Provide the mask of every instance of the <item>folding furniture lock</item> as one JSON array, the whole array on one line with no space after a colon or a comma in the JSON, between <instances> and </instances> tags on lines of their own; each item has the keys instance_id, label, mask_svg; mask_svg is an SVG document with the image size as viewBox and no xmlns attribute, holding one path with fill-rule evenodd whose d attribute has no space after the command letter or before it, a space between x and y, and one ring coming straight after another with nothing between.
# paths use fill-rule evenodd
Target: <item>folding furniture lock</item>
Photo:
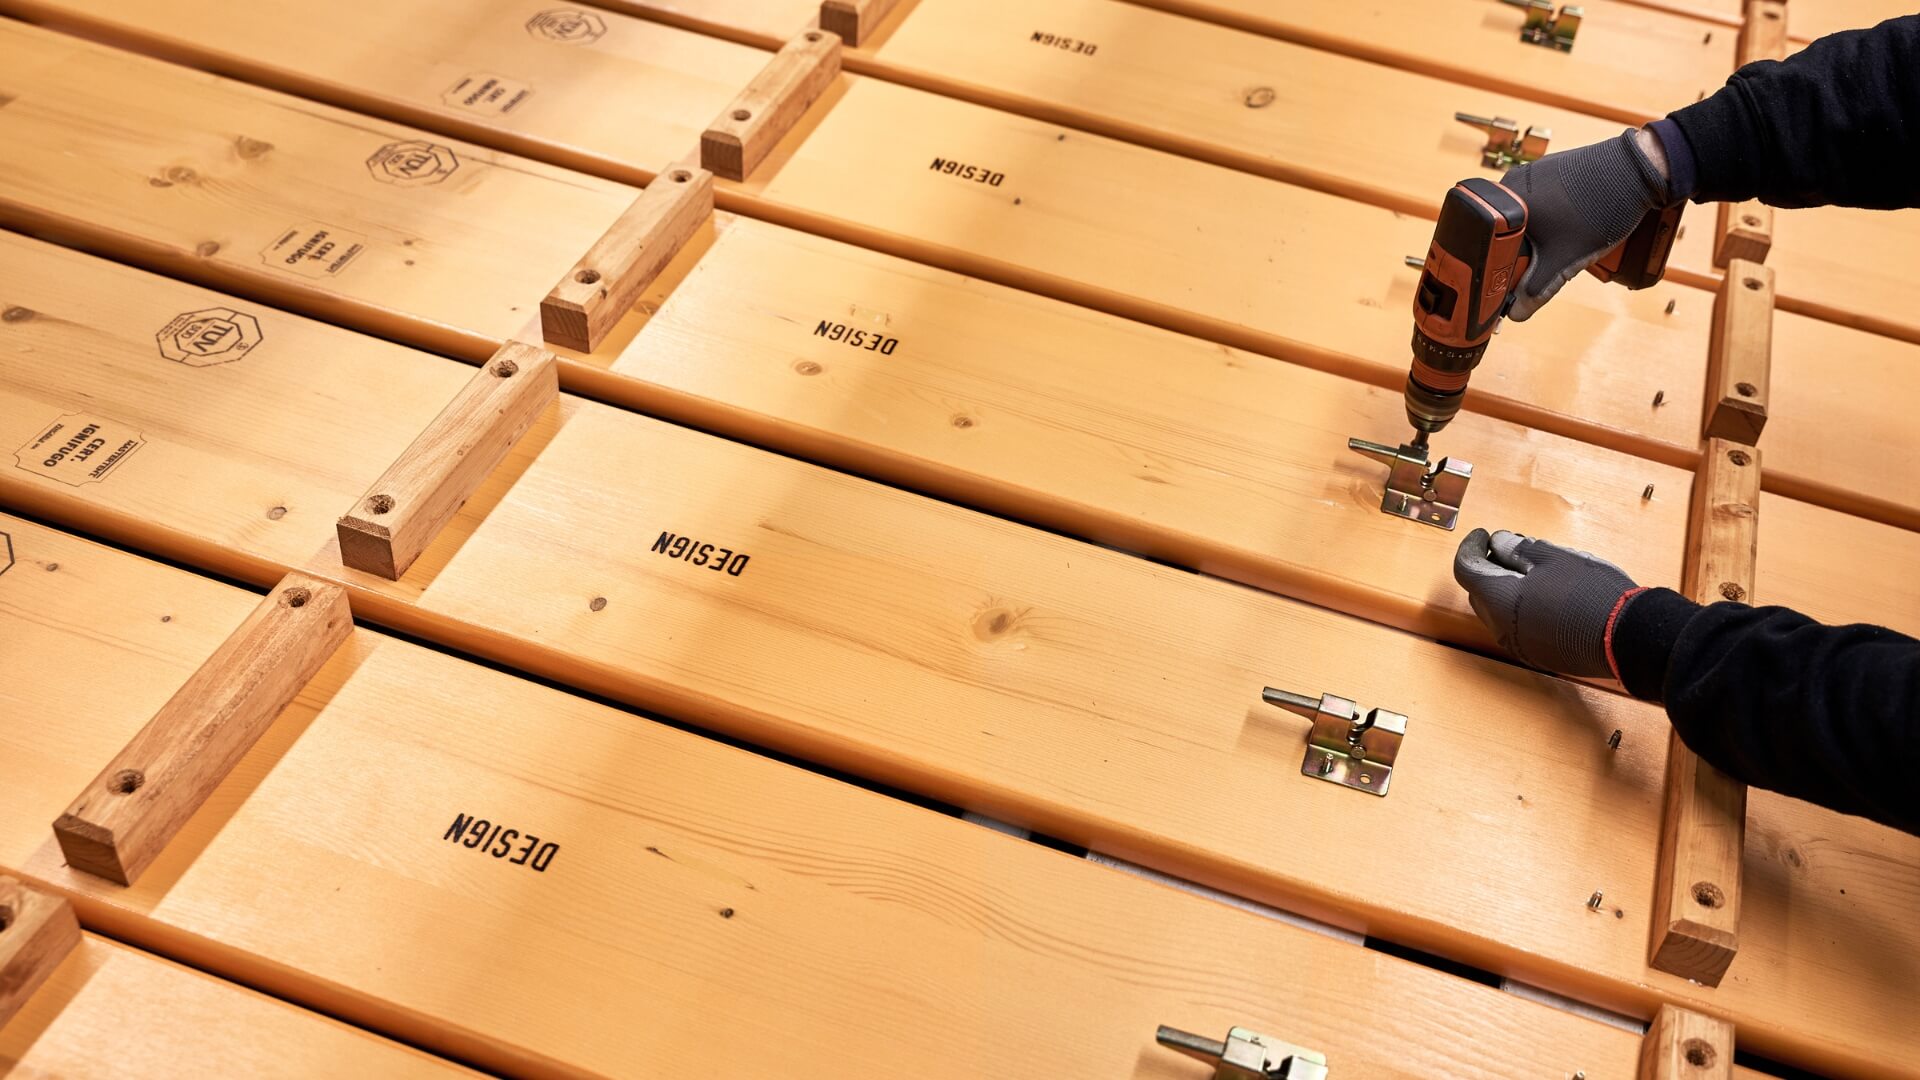
<instances>
[{"instance_id":1,"label":"folding furniture lock","mask_svg":"<svg viewBox=\"0 0 1920 1080\"><path fill-rule=\"evenodd\" d=\"M1159 1044L1215 1066L1213 1080L1327 1080L1328 1070L1324 1055L1239 1027L1231 1028L1224 1043L1161 1025L1157 1030L1156 1039Z\"/></svg>"},{"instance_id":2,"label":"folding furniture lock","mask_svg":"<svg viewBox=\"0 0 1920 1080\"><path fill-rule=\"evenodd\" d=\"M1363 716L1354 701L1326 693L1317 699L1269 687L1262 689L1264 702L1312 720L1301 773L1379 796L1386 795L1397 755L1406 732L1407 716L1375 707Z\"/></svg>"},{"instance_id":3,"label":"folding furniture lock","mask_svg":"<svg viewBox=\"0 0 1920 1080\"><path fill-rule=\"evenodd\" d=\"M1584 14L1583 7L1576 5L1568 5L1561 8L1556 16L1554 7L1550 0L1502 0L1508 4L1526 9L1526 17L1519 36L1522 41L1563 51L1571 51Z\"/></svg>"},{"instance_id":4,"label":"folding furniture lock","mask_svg":"<svg viewBox=\"0 0 1920 1080\"><path fill-rule=\"evenodd\" d=\"M1546 154L1551 137L1550 129L1538 126L1529 126L1522 135L1517 122L1503 117L1487 118L1464 112L1455 112L1455 120L1483 131L1487 140L1482 151L1483 165L1492 168L1504 169L1536 160Z\"/></svg>"},{"instance_id":5,"label":"folding furniture lock","mask_svg":"<svg viewBox=\"0 0 1920 1080\"><path fill-rule=\"evenodd\" d=\"M1356 438L1349 438L1349 449L1389 466L1390 470L1381 506L1382 512L1452 531L1456 527L1458 512L1472 476L1472 463L1448 457L1429 467L1426 447L1404 444L1397 448Z\"/></svg>"}]
</instances>

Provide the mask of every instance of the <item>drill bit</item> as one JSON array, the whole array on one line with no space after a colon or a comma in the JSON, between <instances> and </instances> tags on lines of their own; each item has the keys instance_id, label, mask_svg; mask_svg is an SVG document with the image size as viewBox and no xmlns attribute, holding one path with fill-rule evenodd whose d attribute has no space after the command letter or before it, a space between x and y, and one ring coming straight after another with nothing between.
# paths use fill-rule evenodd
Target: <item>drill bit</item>
<instances>
[{"instance_id":1,"label":"drill bit","mask_svg":"<svg viewBox=\"0 0 1920 1080\"><path fill-rule=\"evenodd\" d=\"M1409 445L1414 448L1424 451L1428 448L1429 432L1420 429L1416 429L1412 440Z\"/></svg>"}]
</instances>

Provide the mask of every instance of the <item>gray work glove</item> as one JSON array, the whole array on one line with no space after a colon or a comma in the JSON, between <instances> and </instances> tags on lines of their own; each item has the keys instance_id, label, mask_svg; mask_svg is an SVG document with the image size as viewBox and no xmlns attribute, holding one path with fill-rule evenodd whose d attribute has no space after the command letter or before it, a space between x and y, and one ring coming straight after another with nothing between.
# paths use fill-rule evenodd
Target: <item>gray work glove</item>
<instances>
[{"instance_id":1,"label":"gray work glove","mask_svg":"<svg viewBox=\"0 0 1920 1080\"><path fill-rule=\"evenodd\" d=\"M1615 139L1547 155L1534 162L1511 169L1501 182L1521 197L1528 207L1527 232L1533 258L1517 289L1509 317L1524 322L1566 284L1626 238L1649 210L1672 204L1667 178L1636 142L1637 131L1630 130Z\"/></svg>"},{"instance_id":2,"label":"gray work glove","mask_svg":"<svg viewBox=\"0 0 1920 1080\"><path fill-rule=\"evenodd\" d=\"M1473 611L1494 634L1499 645L1516 659L1532 667L1573 676L1612 677L1606 642L1608 626L1625 594L1638 587L1622 570L1594 556L1503 530L1489 535L1485 529L1475 529L1462 540L1454 562L1454 578L1468 593Z\"/></svg>"}]
</instances>

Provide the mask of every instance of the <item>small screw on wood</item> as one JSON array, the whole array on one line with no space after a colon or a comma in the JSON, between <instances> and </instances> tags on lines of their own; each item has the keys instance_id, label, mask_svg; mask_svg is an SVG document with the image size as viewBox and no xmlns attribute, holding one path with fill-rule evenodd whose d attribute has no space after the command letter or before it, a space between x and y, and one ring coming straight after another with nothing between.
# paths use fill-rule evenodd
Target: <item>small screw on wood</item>
<instances>
[{"instance_id":1,"label":"small screw on wood","mask_svg":"<svg viewBox=\"0 0 1920 1080\"><path fill-rule=\"evenodd\" d=\"M1654 485L1650 483L1644 488L1642 495L1643 501L1652 499L1654 492Z\"/></svg>"},{"instance_id":2,"label":"small screw on wood","mask_svg":"<svg viewBox=\"0 0 1920 1080\"><path fill-rule=\"evenodd\" d=\"M1671 316L1676 308L1677 300L1671 298L1664 307L1664 314Z\"/></svg>"},{"instance_id":3,"label":"small screw on wood","mask_svg":"<svg viewBox=\"0 0 1920 1080\"><path fill-rule=\"evenodd\" d=\"M1664 402L1664 390L1658 390L1652 401L1652 407L1657 408L1662 406Z\"/></svg>"},{"instance_id":4,"label":"small screw on wood","mask_svg":"<svg viewBox=\"0 0 1920 1080\"><path fill-rule=\"evenodd\" d=\"M1331 772L1334 763L1331 754L1323 757L1318 769L1319 776L1326 776Z\"/></svg>"},{"instance_id":5,"label":"small screw on wood","mask_svg":"<svg viewBox=\"0 0 1920 1080\"><path fill-rule=\"evenodd\" d=\"M1615 729L1610 735L1607 740L1607 745L1609 749L1617 751L1621 744L1623 735L1622 729Z\"/></svg>"},{"instance_id":6,"label":"small screw on wood","mask_svg":"<svg viewBox=\"0 0 1920 1080\"><path fill-rule=\"evenodd\" d=\"M1600 909L1603 899L1603 894L1601 890L1595 890L1587 902L1587 909L1597 911Z\"/></svg>"}]
</instances>

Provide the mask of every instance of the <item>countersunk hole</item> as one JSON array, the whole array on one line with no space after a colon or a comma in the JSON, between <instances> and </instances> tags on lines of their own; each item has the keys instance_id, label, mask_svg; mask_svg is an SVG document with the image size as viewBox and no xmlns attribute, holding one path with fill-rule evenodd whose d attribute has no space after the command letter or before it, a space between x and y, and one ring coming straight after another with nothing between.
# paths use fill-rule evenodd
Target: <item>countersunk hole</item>
<instances>
[{"instance_id":1,"label":"countersunk hole","mask_svg":"<svg viewBox=\"0 0 1920 1080\"><path fill-rule=\"evenodd\" d=\"M14 920L15 916L14 910L10 905L0 904L0 932L3 932L11 926Z\"/></svg>"},{"instance_id":2,"label":"countersunk hole","mask_svg":"<svg viewBox=\"0 0 1920 1080\"><path fill-rule=\"evenodd\" d=\"M821 38L821 33L817 32L809 32L804 35L806 40L809 42L818 42Z\"/></svg>"},{"instance_id":3,"label":"countersunk hole","mask_svg":"<svg viewBox=\"0 0 1920 1080\"><path fill-rule=\"evenodd\" d=\"M745 109L736 109L731 114L732 120L743 122L748 120L752 117L750 111Z\"/></svg>"},{"instance_id":4,"label":"countersunk hole","mask_svg":"<svg viewBox=\"0 0 1920 1080\"><path fill-rule=\"evenodd\" d=\"M735 914L735 910L730 907L726 907L719 910L718 914L724 919L729 919L733 918Z\"/></svg>"},{"instance_id":5,"label":"countersunk hole","mask_svg":"<svg viewBox=\"0 0 1920 1080\"><path fill-rule=\"evenodd\" d=\"M688 183L692 178L690 172L683 170L676 170L669 174L669 178L672 182L679 183Z\"/></svg>"},{"instance_id":6,"label":"countersunk hole","mask_svg":"<svg viewBox=\"0 0 1920 1080\"><path fill-rule=\"evenodd\" d=\"M1724 894L1718 886L1709 882L1696 882L1691 889L1692 897L1697 904L1710 909L1719 909L1725 902Z\"/></svg>"},{"instance_id":7,"label":"countersunk hole","mask_svg":"<svg viewBox=\"0 0 1920 1080\"><path fill-rule=\"evenodd\" d=\"M303 587L295 587L287 590L283 595L283 603L290 608L299 608L305 606L311 598L310 591Z\"/></svg>"},{"instance_id":8,"label":"countersunk hole","mask_svg":"<svg viewBox=\"0 0 1920 1080\"><path fill-rule=\"evenodd\" d=\"M1750 290L1758 290L1762 288L1763 284L1762 280L1756 277L1748 277L1743 279L1742 283L1744 287Z\"/></svg>"},{"instance_id":9,"label":"countersunk hole","mask_svg":"<svg viewBox=\"0 0 1920 1080\"><path fill-rule=\"evenodd\" d=\"M574 280L579 283L591 285L598 283L601 279L601 275L597 270L591 269L584 269L577 272L574 276Z\"/></svg>"},{"instance_id":10,"label":"countersunk hole","mask_svg":"<svg viewBox=\"0 0 1920 1080\"><path fill-rule=\"evenodd\" d=\"M494 376L505 379L514 376L519 370L517 364L508 359L501 359L490 365L489 370Z\"/></svg>"},{"instance_id":11,"label":"countersunk hole","mask_svg":"<svg viewBox=\"0 0 1920 1080\"><path fill-rule=\"evenodd\" d=\"M1735 449L1728 451L1728 458L1731 463L1738 466L1744 466L1750 464L1751 458L1744 450Z\"/></svg>"},{"instance_id":12,"label":"countersunk hole","mask_svg":"<svg viewBox=\"0 0 1920 1080\"><path fill-rule=\"evenodd\" d=\"M145 779L144 773L139 770L127 769L119 772L108 783L109 792L122 795L131 794L144 784Z\"/></svg>"},{"instance_id":13,"label":"countersunk hole","mask_svg":"<svg viewBox=\"0 0 1920 1080\"><path fill-rule=\"evenodd\" d=\"M288 512L286 506L274 506L267 511L266 515L267 519L276 521L282 519Z\"/></svg>"},{"instance_id":14,"label":"countersunk hole","mask_svg":"<svg viewBox=\"0 0 1920 1080\"><path fill-rule=\"evenodd\" d=\"M221 245L213 241L209 241L200 243L196 248L196 253L199 257L206 258L210 257L218 253L221 249Z\"/></svg>"},{"instance_id":15,"label":"countersunk hole","mask_svg":"<svg viewBox=\"0 0 1920 1080\"><path fill-rule=\"evenodd\" d=\"M591 611L598 612L602 610L606 607L608 602L605 597L595 597L590 600L589 607Z\"/></svg>"},{"instance_id":16,"label":"countersunk hole","mask_svg":"<svg viewBox=\"0 0 1920 1080\"><path fill-rule=\"evenodd\" d=\"M1735 387L1736 393L1744 397L1754 397L1757 393L1757 389L1753 384L1746 382L1738 382Z\"/></svg>"},{"instance_id":17,"label":"countersunk hole","mask_svg":"<svg viewBox=\"0 0 1920 1080\"><path fill-rule=\"evenodd\" d=\"M1757 227L1761 223L1759 218L1754 215L1749 214L1741 216L1741 223L1750 227Z\"/></svg>"},{"instance_id":18,"label":"countersunk hole","mask_svg":"<svg viewBox=\"0 0 1920 1080\"><path fill-rule=\"evenodd\" d=\"M794 371L803 376L812 376L821 373L823 366L813 361L800 361L794 365Z\"/></svg>"},{"instance_id":19,"label":"countersunk hole","mask_svg":"<svg viewBox=\"0 0 1920 1080\"><path fill-rule=\"evenodd\" d=\"M1719 588L1720 593L1726 600L1738 602L1743 601L1745 596L1744 588L1737 583L1729 582L1722 582ZM1716 907L1718 904L1708 904L1709 907Z\"/></svg>"},{"instance_id":20,"label":"countersunk hole","mask_svg":"<svg viewBox=\"0 0 1920 1080\"><path fill-rule=\"evenodd\" d=\"M962 429L970 428L975 425L976 421L972 418L964 414L960 414L952 417L951 422L952 426Z\"/></svg>"},{"instance_id":21,"label":"countersunk hole","mask_svg":"<svg viewBox=\"0 0 1920 1080\"><path fill-rule=\"evenodd\" d=\"M1683 1043L1683 1050L1686 1061L1695 1068L1705 1068L1711 1066L1716 1058L1715 1050L1710 1044L1700 1038L1690 1038Z\"/></svg>"},{"instance_id":22,"label":"countersunk hole","mask_svg":"<svg viewBox=\"0 0 1920 1080\"><path fill-rule=\"evenodd\" d=\"M365 507L369 512L375 515L382 515L391 511L394 506L394 500L390 495L382 494L376 494L366 500Z\"/></svg>"}]
</instances>

